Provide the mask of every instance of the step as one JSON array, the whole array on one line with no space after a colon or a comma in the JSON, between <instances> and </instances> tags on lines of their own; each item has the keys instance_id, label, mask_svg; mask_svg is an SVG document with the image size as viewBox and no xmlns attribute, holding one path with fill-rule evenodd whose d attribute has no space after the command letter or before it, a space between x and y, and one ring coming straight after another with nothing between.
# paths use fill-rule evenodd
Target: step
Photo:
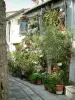
<instances>
[{"instance_id":1,"label":"step","mask_svg":"<svg viewBox=\"0 0 75 100\"><path fill-rule=\"evenodd\" d=\"M66 96L67 96L73 100L75 100L75 86L74 86L70 85L72 86L67 86L65 87L66 91Z\"/></svg>"}]
</instances>

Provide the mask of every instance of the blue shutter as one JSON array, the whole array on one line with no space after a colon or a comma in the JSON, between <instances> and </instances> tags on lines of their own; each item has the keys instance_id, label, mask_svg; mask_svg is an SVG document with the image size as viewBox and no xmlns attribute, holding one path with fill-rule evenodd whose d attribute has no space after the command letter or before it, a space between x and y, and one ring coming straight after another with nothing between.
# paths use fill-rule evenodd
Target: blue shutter
<instances>
[{"instance_id":1,"label":"blue shutter","mask_svg":"<svg viewBox=\"0 0 75 100\"><path fill-rule=\"evenodd\" d=\"M27 22L26 20L20 19L20 33L21 35L25 35L27 32L27 27L28 29L27 25L28 27Z\"/></svg>"}]
</instances>

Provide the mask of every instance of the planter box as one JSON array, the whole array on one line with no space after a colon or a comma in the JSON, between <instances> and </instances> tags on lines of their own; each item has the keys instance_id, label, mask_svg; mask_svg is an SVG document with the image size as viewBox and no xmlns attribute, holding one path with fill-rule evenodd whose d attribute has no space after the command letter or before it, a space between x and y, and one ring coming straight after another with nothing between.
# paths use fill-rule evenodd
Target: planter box
<instances>
[{"instance_id":1,"label":"planter box","mask_svg":"<svg viewBox=\"0 0 75 100\"><path fill-rule=\"evenodd\" d=\"M75 86L67 86L65 87L66 89L66 97L67 95L70 99L75 100Z\"/></svg>"}]
</instances>

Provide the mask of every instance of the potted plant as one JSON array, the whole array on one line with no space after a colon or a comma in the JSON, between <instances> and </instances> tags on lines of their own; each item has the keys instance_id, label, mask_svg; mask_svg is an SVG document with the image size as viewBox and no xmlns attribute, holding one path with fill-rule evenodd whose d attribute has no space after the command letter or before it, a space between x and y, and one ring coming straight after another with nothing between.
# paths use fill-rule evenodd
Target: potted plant
<instances>
[{"instance_id":1,"label":"potted plant","mask_svg":"<svg viewBox=\"0 0 75 100\"><path fill-rule=\"evenodd\" d=\"M47 90L48 90L47 84L48 82L47 78L45 78L44 83L44 89Z\"/></svg>"},{"instance_id":2,"label":"potted plant","mask_svg":"<svg viewBox=\"0 0 75 100\"><path fill-rule=\"evenodd\" d=\"M64 86L63 84L57 84L56 87L56 94L60 94L58 95L63 94Z\"/></svg>"},{"instance_id":3,"label":"potted plant","mask_svg":"<svg viewBox=\"0 0 75 100\"><path fill-rule=\"evenodd\" d=\"M53 72L56 72L57 71L56 67L53 67Z\"/></svg>"},{"instance_id":4,"label":"potted plant","mask_svg":"<svg viewBox=\"0 0 75 100\"><path fill-rule=\"evenodd\" d=\"M63 94L64 87L63 78L64 77L62 77L64 73L62 72L64 71L60 70L57 75L57 79L56 90L56 94L60 94L58 95Z\"/></svg>"},{"instance_id":5,"label":"potted plant","mask_svg":"<svg viewBox=\"0 0 75 100\"><path fill-rule=\"evenodd\" d=\"M48 75L47 78L46 85L48 89L48 91L52 93L56 93L56 89L57 79L57 72L55 72L53 73Z\"/></svg>"},{"instance_id":6,"label":"potted plant","mask_svg":"<svg viewBox=\"0 0 75 100\"><path fill-rule=\"evenodd\" d=\"M37 84L40 85L42 84L42 80L41 82L42 78L42 75L39 73L37 73Z\"/></svg>"},{"instance_id":7,"label":"potted plant","mask_svg":"<svg viewBox=\"0 0 75 100\"><path fill-rule=\"evenodd\" d=\"M48 82L47 77L48 73L47 72L43 72L45 73L42 73L42 81L44 85L44 89L47 90L48 90L47 85Z\"/></svg>"},{"instance_id":8,"label":"potted plant","mask_svg":"<svg viewBox=\"0 0 75 100\"><path fill-rule=\"evenodd\" d=\"M34 74L30 75L30 79L33 84L36 84L37 79L36 81L37 77L37 73L32 73Z\"/></svg>"},{"instance_id":9,"label":"potted plant","mask_svg":"<svg viewBox=\"0 0 75 100\"><path fill-rule=\"evenodd\" d=\"M27 20L28 18L28 16L24 15L20 18L23 20Z\"/></svg>"}]
</instances>

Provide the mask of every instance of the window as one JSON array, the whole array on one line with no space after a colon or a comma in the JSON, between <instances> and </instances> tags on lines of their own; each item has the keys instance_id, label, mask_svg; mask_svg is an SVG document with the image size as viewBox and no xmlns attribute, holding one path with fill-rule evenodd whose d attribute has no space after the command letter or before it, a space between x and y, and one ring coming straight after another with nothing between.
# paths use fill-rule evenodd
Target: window
<instances>
[{"instance_id":1,"label":"window","mask_svg":"<svg viewBox=\"0 0 75 100\"><path fill-rule=\"evenodd\" d=\"M25 20L20 19L20 34L25 34L27 32L28 22Z\"/></svg>"}]
</instances>

